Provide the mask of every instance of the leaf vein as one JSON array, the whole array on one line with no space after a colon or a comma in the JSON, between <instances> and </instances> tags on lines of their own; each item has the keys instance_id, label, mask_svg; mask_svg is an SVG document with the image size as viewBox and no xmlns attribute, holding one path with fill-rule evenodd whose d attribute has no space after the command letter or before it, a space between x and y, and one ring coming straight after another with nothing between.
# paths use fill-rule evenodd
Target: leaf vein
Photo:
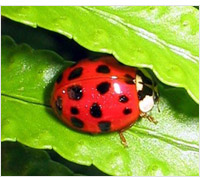
<instances>
[{"instance_id":1,"label":"leaf vein","mask_svg":"<svg viewBox=\"0 0 200 177\"><path fill-rule=\"evenodd\" d=\"M189 150L199 152L199 145L197 144L192 143L178 138L177 137L173 137L165 134L163 134L154 130L149 129L144 127L140 127L136 125L134 126L133 127L133 128L128 130L128 132L132 133L137 132L144 135L153 137L166 142L184 150Z\"/></svg>"}]
</instances>

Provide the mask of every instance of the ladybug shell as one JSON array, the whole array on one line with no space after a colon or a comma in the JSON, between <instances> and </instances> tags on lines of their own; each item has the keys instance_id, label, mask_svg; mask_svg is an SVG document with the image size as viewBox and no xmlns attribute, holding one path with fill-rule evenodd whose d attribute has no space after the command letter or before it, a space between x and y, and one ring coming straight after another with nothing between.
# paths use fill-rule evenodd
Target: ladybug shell
<instances>
[{"instance_id":1,"label":"ladybug shell","mask_svg":"<svg viewBox=\"0 0 200 177\"><path fill-rule=\"evenodd\" d=\"M136 74L136 69L132 67L126 66L120 63L114 58L110 56L106 56L95 60L86 59L82 60L75 65L68 68L59 76L55 84L51 101L51 105L58 117L65 123L72 128L81 131L91 133L97 133L118 131L128 127L134 123L138 118L140 113L139 106L139 102L137 94L135 82Z\"/></svg>"}]
</instances>

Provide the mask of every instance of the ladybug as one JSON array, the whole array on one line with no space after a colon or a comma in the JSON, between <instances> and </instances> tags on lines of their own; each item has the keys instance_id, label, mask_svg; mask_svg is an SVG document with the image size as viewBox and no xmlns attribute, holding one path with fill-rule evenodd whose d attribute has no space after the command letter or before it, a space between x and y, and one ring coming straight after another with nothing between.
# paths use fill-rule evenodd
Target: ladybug
<instances>
[{"instance_id":1,"label":"ladybug","mask_svg":"<svg viewBox=\"0 0 200 177\"><path fill-rule=\"evenodd\" d=\"M119 63L113 56L104 56L94 60L88 59L84 59L72 66L68 68L58 77L53 90L51 101L51 105L54 111L60 119L70 127L79 131L95 134L109 132L117 131L121 133L120 136L124 144L126 144L125 138L123 137L122 132L134 124L139 117L145 117L154 122L153 118L145 114L150 111L153 107L158 98L158 93L155 85L149 75L144 71Z\"/></svg>"}]
</instances>

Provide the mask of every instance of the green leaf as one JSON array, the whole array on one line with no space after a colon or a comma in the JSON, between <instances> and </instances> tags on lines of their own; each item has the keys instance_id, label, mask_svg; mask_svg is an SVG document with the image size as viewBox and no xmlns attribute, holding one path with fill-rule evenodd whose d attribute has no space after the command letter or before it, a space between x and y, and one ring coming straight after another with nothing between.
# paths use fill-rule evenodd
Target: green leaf
<instances>
[{"instance_id":1,"label":"green leaf","mask_svg":"<svg viewBox=\"0 0 200 177\"><path fill-rule=\"evenodd\" d=\"M38 150L30 148L27 147L18 143L11 143L5 142L1 144L2 146L2 162L1 160L2 165L1 169L2 171L2 175L5 176L38 176L36 175L45 176L49 175L53 176L55 175L64 176L70 176L74 175L73 172L63 165L58 163L51 160L48 154L48 153L43 150Z\"/></svg>"},{"instance_id":2,"label":"green leaf","mask_svg":"<svg viewBox=\"0 0 200 177\"><path fill-rule=\"evenodd\" d=\"M113 133L97 135L84 134L74 131L63 124L55 117L47 101L49 99L52 88L52 83L55 79L53 75L57 76L62 69L61 64L62 59L52 52L35 50L26 45L16 45L12 39L4 36L2 39L2 93L1 100L2 114L1 137L2 141L18 141L31 147L38 148L53 149L63 157L73 162L85 165L89 165L93 164L98 168L106 173L113 175L130 175L141 176L168 175L198 175L199 171L198 161L199 159L199 131L198 106L186 93L183 89L166 87L165 85L159 84L160 98L159 106L161 111L159 113L156 107L152 110L152 116L159 122L156 126L144 119L139 121L132 127L124 133L128 143L129 147L125 149L121 144L118 133ZM22 87L25 87L19 91L17 90Z\"/></svg>"},{"instance_id":3,"label":"green leaf","mask_svg":"<svg viewBox=\"0 0 200 177\"><path fill-rule=\"evenodd\" d=\"M58 72L62 72L62 70L74 62L66 62L59 56L55 53L50 51L42 50L35 51L29 46L25 44L18 46L14 43L11 38L3 37L1 42L5 44L2 48L2 58L6 58L6 60L2 61L2 73L6 73L6 77L2 77L2 88L1 93L7 95L14 97L17 97L26 101L41 104L49 105L50 100L49 96L52 90L53 82L57 76ZM43 80L40 79L43 78Z\"/></svg>"},{"instance_id":4,"label":"green leaf","mask_svg":"<svg viewBox=\"0 0 200 177\"><path fill-rule=\"evenodd\" d=\"M39 26L62 34L77 41L78 43L87 48L94 51L111 53L121 62L131 66L144 67L151 68L159 79L166 84L178 87L184 87L194 100L199 104L199 18L199 14L198 10L192 7L184 6L159 6L155 7L147 6L110 6L88 7L81 6L69 7L29 7L2 7L2 15L19 22L35 27Z\"/></svg>"}]
</instances>

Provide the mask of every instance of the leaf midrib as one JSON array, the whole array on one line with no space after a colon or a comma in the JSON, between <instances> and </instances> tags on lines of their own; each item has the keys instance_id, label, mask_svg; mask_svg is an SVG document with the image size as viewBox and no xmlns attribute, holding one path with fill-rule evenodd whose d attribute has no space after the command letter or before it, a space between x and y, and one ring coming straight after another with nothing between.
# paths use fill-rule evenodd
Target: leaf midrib
<instances>
[{"instance_id":1,"label":"leaf midrib","mask_svg":"<svg viewBox=\"0 0 200 177\"><path fill-rule=\"evenodd\" d=\"M42 103L35 101L35 102L32 100L27 100L25 99L29 97L22 98L18 97L15 95L10 95L3 93L1 93L1 96L16 100L20 102L28 103L33 104L39 106L43 106L43 107L51 109L51 106L47 104Z\"/></svg>"},{"instance_id":2,"label":"leaf midrib","mask_svg":"<svg viewBox=\"0 0 200 177\"><path fill-rule=\"evenodd\" d=\"M133 133L138 132L143 135L146 136L150 135L150 136L166 142L169 144L173 145L181 149L185 150L189 150L199 152L199 145L194 143L189 142L181 139L164 134L161 133L151 129L143 127L138 127L140 126L134 125L132 129L128 130L129 132L133 134Z\"/></svg>"},{"instance_id":3,"label":"leaf midrib","mask_svg":"<svg viewBox=\"0 0 200 177\"><path fill-rule=\"evenodd\" d=\"M169 144L173 145L179 148L187 150L199 152L199 146L197 144L193 143L177 138L172 137L168 135L163 134L147 128L137 126L136 124L135 126L131 127L133 128L126 131L132 134L136 132L140 133L140 134L152 137L166 142ZM15 101L27 103L36 105L37 106L42 106L48 109L51 109L50 105L48 105L37 102L29 101L31 100L22 99L18 97L1 93L1 96L7 98L15 100Z\"/></svg>"}]
</instances>

